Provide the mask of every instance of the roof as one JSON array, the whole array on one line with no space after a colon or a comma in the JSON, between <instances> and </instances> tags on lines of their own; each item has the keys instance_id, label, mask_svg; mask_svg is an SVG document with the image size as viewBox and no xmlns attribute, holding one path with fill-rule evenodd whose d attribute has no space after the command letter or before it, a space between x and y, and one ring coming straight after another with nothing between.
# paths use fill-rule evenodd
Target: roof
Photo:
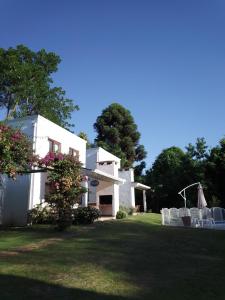
<instances>
[{"instance_id":1,"label":"roof","mask_svg":"<svg viewBox=\"0 0 225 300\"><path fill-rule=\"evenodd\" d=\"M82 171L83 174L91 178L103 181L116 183L121 184L122 184L126 181L125 180L120 178L107 173L102 171L98 169L93 170L89 169L87 169L83 168Z\"/></svg>"},{"instance_id":2,"label":"roof","mask_svg":"<svg viewBox=\"0 0 225 300\"><path fill-rule=\"evenodd\" d=\"M134 188L141 190L147 190L151 189L151 187L143 184L142 183L134 182L132 184Z\"/></svg>"}]
</instances>

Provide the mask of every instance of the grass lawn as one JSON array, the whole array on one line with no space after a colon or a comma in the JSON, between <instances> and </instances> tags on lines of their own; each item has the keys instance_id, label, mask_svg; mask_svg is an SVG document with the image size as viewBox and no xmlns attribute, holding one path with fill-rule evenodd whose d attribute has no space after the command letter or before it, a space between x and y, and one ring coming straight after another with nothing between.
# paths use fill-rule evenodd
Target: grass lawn
<instances>
[{"instance_id":1,"label":"grass lawn","mask_svg":"<svg viewBox=\"0 0 225 300\"><path fill-rule=\"evenodd\" d=\"M225 299L225 231L161 227L160 222L160 216L155 214L146 214L119 221L98 222L91 226L75 227L65 233L58 233L46 226L41 226L23 229L0 230L0 300L36 299L45 300L53 299L98 300L158 299L189 300Z\"/></svg>"}]
</instances>

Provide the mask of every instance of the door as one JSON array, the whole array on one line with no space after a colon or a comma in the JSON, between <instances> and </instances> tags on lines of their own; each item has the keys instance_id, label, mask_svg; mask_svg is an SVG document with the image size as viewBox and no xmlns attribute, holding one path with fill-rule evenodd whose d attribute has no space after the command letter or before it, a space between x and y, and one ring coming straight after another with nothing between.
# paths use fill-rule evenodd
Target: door
<instances>
[{"instance_id":1,"label":"door","mask_svg":"<svg viewBox=\"0 0 225 300\"><path fill-rule=\"evenodd\" d=\"M101 215L108 216L112 216L112 195L103 195L99 196L99 207L101 214Z\"/></svg>"}]
</instances>

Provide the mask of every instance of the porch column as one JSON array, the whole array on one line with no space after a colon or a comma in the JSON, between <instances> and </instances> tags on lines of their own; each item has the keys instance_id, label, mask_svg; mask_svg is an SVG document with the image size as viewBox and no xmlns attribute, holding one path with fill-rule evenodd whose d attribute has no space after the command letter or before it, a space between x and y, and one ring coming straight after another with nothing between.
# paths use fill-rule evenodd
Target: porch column
<instances>
[{"instance_id":1,"label":"porch column","mask_svg":"<svg viewBox=\"0 0 225 300\"><path fill-rule=\"evenodd\" d=\"M86 182L83 182L83 186L87 189L87 192L83 194L82 201L82 205L83 207L87 207L88 205L88 181L84 181Z\"/></svg>"},{"instance_id":2,"label":"porch column","mask_svg":"<svg viewBox=\"0 0 225 300\"><path fill-rule=\"evenodd\" d=\"M119 209L119 185L117 184L113 184L113 192L112 207L112 216L115 217Z\"/></svg>"},{"instance_id":3,"label":"porch column","mask_svg":"<svg viewBox=\"0 0 225 300\"><path fill-rule=\"evenodd\" d=\"M147 210L146 197L146 190L143 190L143 204L144 212L148 211Z\"/></svg>"}]
</instances>

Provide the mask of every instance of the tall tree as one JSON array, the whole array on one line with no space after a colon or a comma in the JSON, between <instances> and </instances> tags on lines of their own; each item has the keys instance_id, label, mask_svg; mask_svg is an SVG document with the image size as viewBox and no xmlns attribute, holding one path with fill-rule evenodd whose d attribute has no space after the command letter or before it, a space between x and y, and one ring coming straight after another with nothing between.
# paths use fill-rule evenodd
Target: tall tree
<instances>
[{"instance_id":1,"label":"tall tree","mask_svg":"<svg viewBox=\"0 0 225 300\"><path fill-rule=\"evenodd\" d=\"M11 48L6 49L0 48L0 108L6 110L6 118L10 119L11 118L20 117L29 115L40 114L61 126L68 129L73 126L70 122L72 112L78 110L78 106L74 104L72 100L65 97L65 91L60 87L54 87L53 84L52 74L57 71L60 61L60 57L51 52L48 53L43 49L37 52L35 52L23 45L20 45L15 48Z\"/></svg>"},{"instance_id":2,"label":"tall tree","mask_svg":"<svg viewBox=\"0 0 225 300\"><path fill-rule=\"evenodd\" d=\"M211 149L209 157L207 162L206 169L206 179L207 183L212 199L217 199L221 206L225 208L225 138L224 138L220 140L219 145Z\"/></svg>"},{"instance_id":3,"label":"tall tree","mask_svg":"<svg viewBox=\"0 0 225 300\"><path fill-rule=\"evenodd\" d=\"M183 166L185 158L185 154L180 148L176 147L170 147L162 151L156 159L151 169L146 172L146 182L153 188L154 192L152 195L152 203L151 203L153 210L158 211L163 207L181 207L183 204L182 200L177 193L184 185L185 180L183 177Z\"/></svg>"},{"instance_id":4,"label":"tall tree","mask_svg":"<svg viewBox=\"0 0 225 300\"><path fill-rule=\"evenodd\" d=\"M135 123L130 111L126 109L121 105L117 103L113 103L103 110L101 115L97 119L94 125L94 129L96 130L97 134L95 141L97 145L102 147L106 150L121 158L121 166L126 168L133 166L134 162L140 162L145 158L147 154L144 148L144 146L139 144L140 134L137 129L137 125Z\"/></svg>"}]
</instances>

